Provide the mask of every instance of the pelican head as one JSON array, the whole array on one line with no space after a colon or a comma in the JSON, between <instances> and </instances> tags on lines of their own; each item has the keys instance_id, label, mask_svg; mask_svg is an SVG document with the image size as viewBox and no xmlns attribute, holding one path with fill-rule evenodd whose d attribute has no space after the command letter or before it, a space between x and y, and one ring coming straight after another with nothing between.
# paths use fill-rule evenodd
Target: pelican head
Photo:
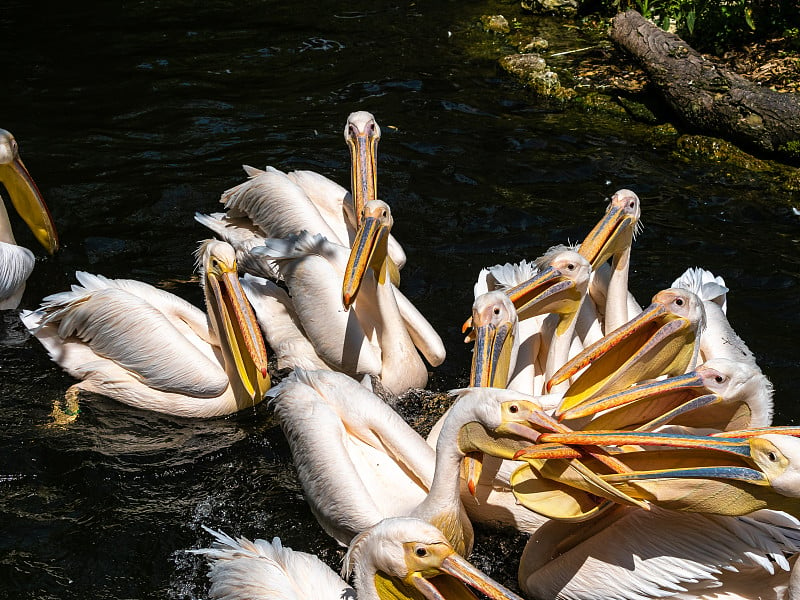
<instances>
[{"instance_id":1,"label":"pelican head","mask_svg":"<svg viewBox=\"0 0 800 600\"><path fill-rule=\"evenodd\" d=\"M452 406L447 418L463 423L458 438L458 445L464 454L478 451L509 460L523 447L538 439L540 433L533 428L538 425L548 428L552 420L543 410L535 397L508 389L487 387L473 387L455 390L451 393L457 397L456 403Z\"/></svg>"},{"instance_id":2,"label":"pelican head","mask_svg":"<svg viewBox=\"0 0 800 600\"><path fill-rule=\"evenodd\" d=\"M664 433L609 431L558 433L543 433L539 441L547 443L618 447L622 452L615 455L628 467L629 471L600 475L604 481L623 493L669 509L730 515L741 515L764 508L783 510L797 517L800 511L800 438L781 433L770 433L769 427L750 431L725 432L725 437L682 435ZM584 481L575 481L579 485L584 485Z\"/></svg>"},{"instance_id":3,"label":"pelican head","mask_svg":"<svg viewBox=\"0 0 800 600\"><path fill-rule=\"evenodd\" d=\"M782 495L794 498L800 497L800 439L792 436L772 434L765 434L751 438L750 443L752 459L763 473L773 489Z\"/></svg>"},{"instance_id":4,"label":"pelican head","mask_svg":"<svg viewBox=\"0 0 800 600\"><path fill-rule=\"evenodd\" d=\"M362 212L361 223L352 246L343 281L342 295L344 307L348 309L355 300L363 279L369 266L373 269L379 283L394 282L399 280L397 268L388 256L388 242L389 234L393 225L391 210L388 204L380 200L372 200L366 203Z\"/></svg>"},{"instance_id":5,"label":"pelican head","mask_svg":"<svg viewBox=\"0 0 800 600\"><path fill-rule=\"evenodd\" d=\"M217 335L224 355L226 368L237 397L243 392L252 404L260 402L270 387L270 380L267 369L267 355L264 340L251 306L247 300L238 278L235 250L228 243L216 240L207 240L200 245L197 254L211 327Z\"/></svg>"},{"instance_id":6,"label":"pelican head","mask_svg":"<svg viewBox=\"0 0 800 600\"><path fill-rule=\"evenodd\" d=\"M377 147L381 135L381 131L373 115L366 111L358 111L350 114L347 120L344 131L344 137L351 154L351 189L353 197L353 207L357 222L357 226L361 224L362 212L366 203L377 198Z\"/></svg>"},{"instance_id":7,"label":"pelican head","mask_svg":"<svg viewBox=\"0 0 800 600\"><path fill-rule=\"evenodd\" d=\"M555 385L568 379L587 367L569 387L556 414L560 418L568 410L598 395L615 393L632 385L665 375L672 376L681 374L694 367L699 350L698 338L705 325L705 313L701 300L690 291L678 288L670 288L659 292L653 298L651 305L629 322L588 347L559 369L546 384L548 391Z\"/></svg>"},{"instance_id":8,"label":"pelican head","mask_svg":"<svg viewBox=\"0 0 800 600\"><path fill-rule=\"evenodd\" d=\"M639 221L641 214L639 198L632 190L623 189L616 192L612 197L610 203L604 216L586 237L580 246L579 251L591 264L592 269L596 269L611 257L620 253L631 246L640 225Z\"/></svg>"},{"instance_id":9,"label":"pelican head","mask_svg":"<svg viewBox=\"0 0 800 600\"><path fill-rule=\"evenodd\" d=\"M516 360L516 346L515 341L518 334L518 316L513 304L505 293L498 291L483 293L475 299L472 309L472 317L465 322L462 330L472 327L464 342L474 341L475 345L473 353L470 386L475 387L494 387L505 388L508 382L509 370Z\"/></svg>"},{"instance_id":10,"label":"pelican head","mask_svg":"<svg viewBox=\"0 0 800 600\"><path fill-rule=\"evenodd\" d=\"M353 539L344 560L343 576L348 577L353 572L356 589L374 589L377 598L399 600L423 597L429 600L440 600L446 597L468 598L473 597L466 586L472 587L493 600L521 600L518 596L477 569L457 553L448 542L442 532L432 525L416 518L396 517L385 519Z\"/></svg>"},{"instance_id":11,"label":"pelican head","mask_svg":"<svg viewBox=\"0 0 800 600\"><path fill-rule=\"evenodd\" d=\"M487 387L472 387L453 391L457 398L447 417L443 428L451 427L452 422L458 426L457 444L460 452L470 460L464 461L462 475L470 492L474 495L482 472L483 456L487 454L503 459L510 460L522 449L538 439L539 433L536 428L551 430L552 418L545 413L534 397L507 389ZM447 451L437 445L437 453ZM440 436L439 445L444 438Z\"/></svg>"},{"instance_id":12,"label":"pelican head","mask_svg":"<svg viewBox=\"0 0 800 600\"><path fill-rule=\"evenodd\" d=\"M539 271L534 277L506 291L517 310L520 320L535 316L552 312L567 316L575 315L586 292L591 271L590 263L577 252L563 246L557 246L549 250L535 262Z\"/></svg>"},{"instance_id":13,"label":"pelican head","mask_svg":"<svg viewBox=\"0 0 800 600\"><path fill-rule=\"evenodd\" d=\"M18 145L13 135L4 129L0 129L0 180L4 185L16 210L31 230L36 238L49 253L53 254L58 248L59 244L55 225L47 207L36 185L19 156ZM6 239L1 241L13 242L13 235L9 232L0 232L0 236L5 235Z\"/></svg>"},{"instance_id":14,"label":"pelican head","mask_svg":"<svg viewBox=\"0 0 800 600\"><path fill-rule=\"evenodd\" d=\"M756 366L747 362L715 357L688 373L634 386L617 393L596 398L578 405L564 412L561 419L567 420L594 417L583 429L623 429L634 427L638 430L649 431L666 424L672 424L725 430L768 426L771 420L772 410L772 385Z\"/></svg>"}]
</instances>

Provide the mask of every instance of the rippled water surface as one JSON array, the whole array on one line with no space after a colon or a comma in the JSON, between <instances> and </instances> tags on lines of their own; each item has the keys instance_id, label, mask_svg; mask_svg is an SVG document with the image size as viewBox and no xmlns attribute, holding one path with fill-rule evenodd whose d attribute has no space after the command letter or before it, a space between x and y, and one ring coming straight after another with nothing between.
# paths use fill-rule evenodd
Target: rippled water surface
<instances>
[{"instance_id":1,"label":"rippled water surface","mask_svg":"<svg viewBox=\"0 0 800 600\"><path fill-rule=\"evenodd\" d=\"M470 350L461 343L460 326L470 309L473 280L481 266L537 256L553 243L580 240L602 214L608 197L618 188L630 187L642 197L644 230L634 245L631 287L643 304L689 266L701 265L724 277L729 286L729 317L776 385L776 424L799 422L794 390L800 374L798 295L800 291L800 221L768 181L732 167L686 161L649 144L645 127L592 114L549 110L498 71L495 60L501 45L475 26L482 12L516 11L516 3L490 5L473 1L418 3L324 1L306 4L266 1L188 3L178 1L63 4L54 12L13 0L0 7L0 61L4 92L0 96L0 126L13 132L58 224L64 248L52 259L40 255L22 305L32 309L44 295L68 288L77 270L145 280L201 304L191 253L206 233L191 215L217 210L220 192L243 180L242 164L318 170L347 186L349 157L341 135L345 119L352 110L371 110L383 128L379 162L379 194L393 206L396 234L409 255L402 288L441 333L450 354L430 382L441 391L466 383ZM193 421L148 414L100 397L85 401L79 420L67 429L46 428L50 406L72 383L21 326L14 310L0 314L0 598L197 598L206 590L203 561L181 551L209 543L201 523L250 536L279 536L293 548L318 552L335 566L341 551L323 534L304 503L284 440L266 406L225 419ZM477 563L513 585L513 561L521 540L480 532ZM548 20L555 50L585 43L574 31ZM33 248L32 236L15 221L19 241Z\"/></svg>"}]
</instances>

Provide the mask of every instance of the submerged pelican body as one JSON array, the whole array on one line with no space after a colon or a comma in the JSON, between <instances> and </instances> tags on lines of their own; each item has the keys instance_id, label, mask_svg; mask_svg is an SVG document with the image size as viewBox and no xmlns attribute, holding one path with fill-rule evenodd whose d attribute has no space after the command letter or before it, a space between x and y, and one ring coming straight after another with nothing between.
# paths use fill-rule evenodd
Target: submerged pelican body
<instances>
[{"instance_id":1,"label":"submerged pelican body","mask_svg":"<svg viewBox=\"0 0 800 600\"><path fill-rule=\"evenodd\" d=\"M0 182L4 185L15 208L45 249L51 254L57 250L59 245L56 230L48 209L36 185L19 156L18 145L12 134L0 128ZM5 204L0 201L0 309L12 309L18 306L25 288L25 283L34 268L35 257L31 251L16 244Z\"/></svg>"},{"instance_id":2,"label":"submerged pelican body","mask_svg":"<svg viewBox=\"0 0 800 600\"><path fill-rule=\"evenodd\" d=\"M239 284L233 249L227 243L211 240L202 244L198 252L208 315L178 297L139 281L122 279L114 280L79 272L77 277L80 284L69 291L45 298L39 310L23 312L22 321L45 347L53 360L73 376L82 380L67 391L68 400L75 402L80 390L101 394L136 407L184 417L209 417L229 414L260 402L270 385L265 346L256 320Z\"/></svg>"}]
</instances>

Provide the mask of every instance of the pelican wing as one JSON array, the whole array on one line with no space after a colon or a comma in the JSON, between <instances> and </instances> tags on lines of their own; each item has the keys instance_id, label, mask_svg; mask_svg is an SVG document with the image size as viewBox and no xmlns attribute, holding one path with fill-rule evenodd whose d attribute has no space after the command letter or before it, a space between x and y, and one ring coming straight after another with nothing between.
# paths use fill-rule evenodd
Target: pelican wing
<instances>
[{"instance_id":1,"label":"pelican wing","mask_svg":"<svg viewBox=\"0 0 800 600\"><path fill-rule=\"evenodd\" d=\"M40 310L42 314L40 326L52 325L57 327L59 337L64 340L77 338L89 346L96 355L109 360L129 371L141 382L154 389L193 396L206 397L218 396L228 387L228 379L220 364L199 349L198 344L191 342L161 311L137 296L123 289L108 288L81 292L67 292L48 297Z\"/></svg>"},{"instance_id":2,"label":"pelican wing","mask_svg":"<svg viewBox=\"0 0 800 600\"><path fill-rule=\"evenodd\" d=\"M714 589L723 586L720 597L732 597L723 592L738 590L740 598L771 597L766 595L774 584L788 582L790 565L784 555L800 551L800 523L786 514L762 510L745 517L728 517L700 514L685 514L654 508L651 512L628 508L600 519L596 527L586 534L589 524L547 523L531 536L520 564L520 585L530 598L580 598L584 600L645 600L669 597L700 597L705 589L709 598L714 596ZM555 555L555 559L543 561L540 557Z\"/></svg>"},{"instance_id":3,"label":"pelican wing","mask_svg":"<svg viewBox=\"0 0 800 600\"><path fill-rule=\"evenodd\" d=\"M32 252L26 248L12 244L0 242L0 309L16 308L20 300L24 285L34 268L35 258Z\"/></svg>"},{"instance_id":4,"label":"pelican wing","mask_svg":"<svg viewBox=\"0 0 800 600\"><path fill-rule=\"evenodd\" d=\"M270 261L259 257L252 252L253 248L263 245L265 239L263 233L247 218L234 218L221 213L214 213L210 215L195 213L195 220L213 231L217 237L229 243L236 250L236 259L240 270L257 276L278 279L276 268Z\"/></svg>"},{"instance_id":5,"label":"pelican wing","mask_svg":"<svg viewBox=\"0 0 800 600\"><path fill-rule=\"evenodd\" d=\"M216 539L211 548L192 550L190 552L206 556L212 565L208 575L211 582L209 597L221 600L234 600L246 598L252 600L300 600L313 597L326 598L345 598L356 595L352 588L348 585L317 557L285 547L277 537L270 542L262 539L251 541L245 538L233 538L223 533L203 527Z\"/></svg>"},{"instance_id":6,"label":"pelican wing","mask_svg":"<svg viewBox=\"0 0 800 600\"><path fill-rule=\"evenodd\" d=\"M347 239L342 240L337 233L332 229L300 186L295 183L284 173L268 166L266 171L249 170L251 176L249 180L223 193L221 200L227 209L233 211L233 216L246 215L261 228L266 236L282 238L306 230L324 235L325 237L338 243L347 243Z\"/></svg>"},{"instance_id":7,"label":"pelican wing","mask_svg":"<svg viewBox=\"0 0 800 600\"><path fill-rule=\"evenodd\" d=\"M346 222L344 203L348 201L352 202L348 191L342 186L328 178L314 171L300 170L286 173L287 178L299 187L313 204L327 224L336 233L336 239L347 245L351 244L355 236L355 225Z\"/></svg>"},{"instance_id":8,"label":"pelican wing","mask_svg":"<svg viewBox=\"0 0 800 600\"><path fill-rule=\"evenodd\" d=\"M347 544L353 536L387 516L407 515L424 499L433 476L434 452L391 408L352 379L340 373L325 371L308 372L298 370L270 392L276 415L289 442L304 493L315 515L325 530L342 544Z\"/></svg>"},{"instance_id":9,"label":"pelican wing","mask_svg":"<svg viewBox=\"0 0 800 600\"><path fill-rule=\"evenodd\" d=\"M394 294L398 309L414 344L432 366L439 366L445 360L446 352L442 339L430 323L399 289L394 288Z\"/></svg>"},{"instance_id":10,"label":"pelican wing","mask_svg":"<svg viewBox=\"0 0 800 600\"><path fill-rule=\"evenodd\" d=\"M711 272L699 267L689 268L672 283L670 287L687 289L703 300L706 307L705 302L715 302L725 314L727 310L727 304L726 297L729 290L723 278L719 276L714 276Z\"/></svg>"}]
</instances>

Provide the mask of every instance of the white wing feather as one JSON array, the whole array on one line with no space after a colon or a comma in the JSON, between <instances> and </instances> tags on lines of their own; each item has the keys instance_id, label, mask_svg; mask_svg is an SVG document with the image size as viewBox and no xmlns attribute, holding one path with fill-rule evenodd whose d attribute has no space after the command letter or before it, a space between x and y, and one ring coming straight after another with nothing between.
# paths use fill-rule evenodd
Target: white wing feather
<instances>
[{"instance_id":1,"label":"white wing feather","mask_svg":"<svg viewBox=\"0 0 800 600\"><path fill-rule=\"evenodd\" d=\"M212 565L208 576L211 581L210 597L217 600L305 600L309 598L342 599L355 597L355 591L317 557L283 546L277 537L270 542L262 539L251 541L245 538L233 538L225 534L203 527L216 538L212 548L192 550L190 552L206 556Z\"/></svg>"}]
</instances>

